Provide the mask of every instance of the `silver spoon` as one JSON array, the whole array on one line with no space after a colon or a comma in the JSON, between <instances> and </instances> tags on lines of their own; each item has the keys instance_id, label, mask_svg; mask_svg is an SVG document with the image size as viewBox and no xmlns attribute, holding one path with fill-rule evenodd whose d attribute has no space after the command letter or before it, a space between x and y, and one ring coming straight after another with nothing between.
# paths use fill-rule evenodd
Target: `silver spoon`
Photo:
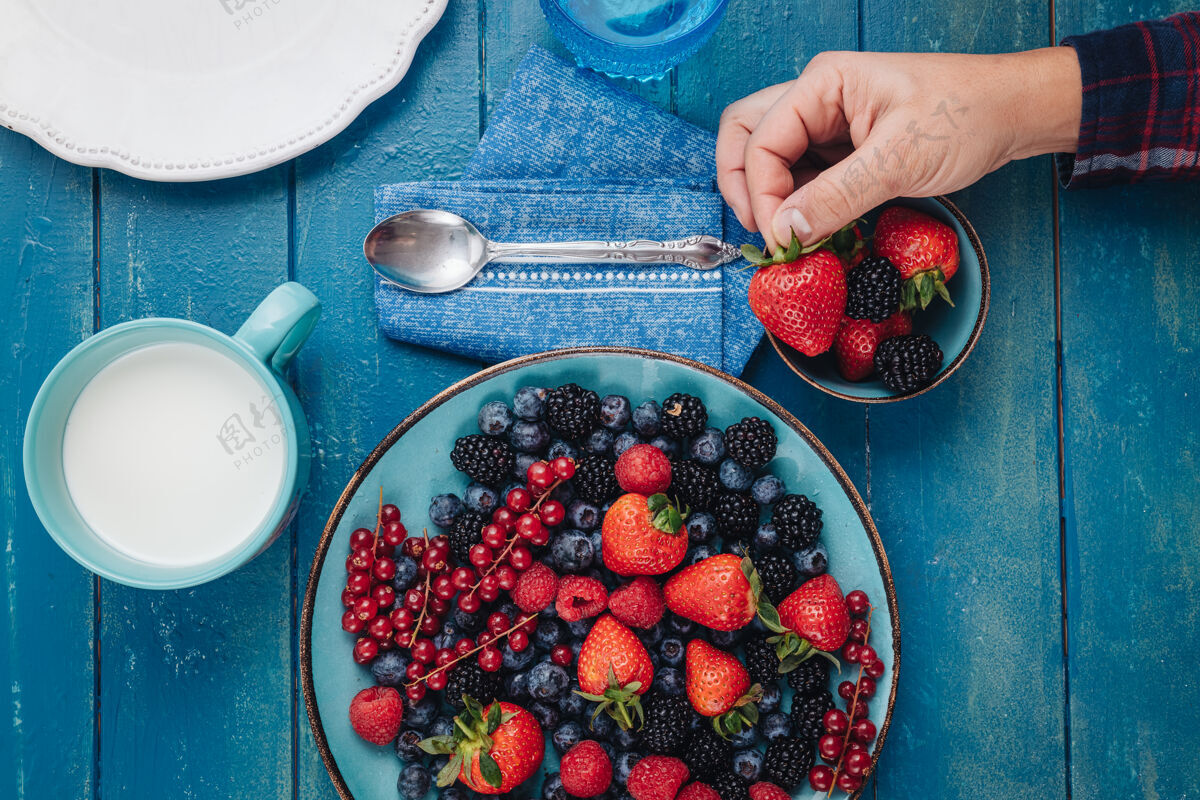
<instances>
[{"instance_id":1,"label":"silver spoon","mask_svg":"<svg viewBox=\"0 0 1200 800\"><path fill-rule=\"evenodd\" d=\"M378 223L364 240L364 256L382 278L405 289L421 293L444 293L467 285L489 262L528 263L593 263L597 262L676 263L695 270L708 270L740 258L740 250L712 236L699 235L668 242L639 241L623 242L586 241L546 243L500 243L489 241L467 220L446 211L418 209L395 215Z\"/></svg>"}]
</instances>

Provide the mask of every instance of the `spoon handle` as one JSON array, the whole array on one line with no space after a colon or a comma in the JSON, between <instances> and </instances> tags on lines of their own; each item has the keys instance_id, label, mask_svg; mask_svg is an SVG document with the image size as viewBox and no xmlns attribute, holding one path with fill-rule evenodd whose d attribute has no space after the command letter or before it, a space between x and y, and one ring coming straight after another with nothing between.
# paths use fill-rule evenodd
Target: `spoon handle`
<instances>
[{"instance_id":1,"label":"spoon handle","mask_svg":"<svg viewBox=\"0 0 1200 800\"><path fill-rule=\"evenodd\" d=\"M697 235L678 240L663 242L641 240L622 242L588 241L545 243L489 243L487 254L489 261L513 263L583 263L620 262L644 264L675 263L697 270L709 270L740 258L742 253L735 247L710 235Z\"/></svg>"}]
</instances>

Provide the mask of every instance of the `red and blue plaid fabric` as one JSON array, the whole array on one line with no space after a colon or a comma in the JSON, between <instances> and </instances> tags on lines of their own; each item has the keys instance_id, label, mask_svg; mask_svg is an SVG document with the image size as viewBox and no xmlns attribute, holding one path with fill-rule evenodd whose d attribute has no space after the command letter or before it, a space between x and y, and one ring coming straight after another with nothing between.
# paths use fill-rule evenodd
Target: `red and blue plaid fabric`
<instances>
[{"instance_id":1,"label":"red and blue plaid fabric","mask_svg":"<svg viewBox=\"0 0 1200 800\"><path fill-rule=\"evenodd\" d=\"M1157 21L1140 22L1063 40L1077 51L1081 67L1083 90L1082 115L1077 154L1059 156L1059 169L1064 185L1074 188L1158 180L1200 180L1200 12L1185 12Z\"/></svg>"}]
</instances>

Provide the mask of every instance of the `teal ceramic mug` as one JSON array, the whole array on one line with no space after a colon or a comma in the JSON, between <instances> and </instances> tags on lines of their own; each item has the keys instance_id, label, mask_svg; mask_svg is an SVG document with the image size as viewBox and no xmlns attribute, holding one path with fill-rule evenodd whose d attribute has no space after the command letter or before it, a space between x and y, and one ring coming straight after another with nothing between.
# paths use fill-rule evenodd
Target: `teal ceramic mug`
<instances>
[{"instance_id":1,"label":"teal ceramic mug","mask_svg":"<svg viewBox=\"0 0 1200 800\"><path fill-rule=\"evenodd\" d=\"M151 318L121 323L92 336L71 350L48 375L31 406L24 441L24 470L31 501L46 530L66 552L87 569L119 583L142 588L173 589L197 585L235 570L266 549L292 520L309 475L310 435L298 399L281 375L310 334L321 312L317 298L302 285L289 281L270 293L232 337L190 320Z\"/></svg>"}]
</instances>

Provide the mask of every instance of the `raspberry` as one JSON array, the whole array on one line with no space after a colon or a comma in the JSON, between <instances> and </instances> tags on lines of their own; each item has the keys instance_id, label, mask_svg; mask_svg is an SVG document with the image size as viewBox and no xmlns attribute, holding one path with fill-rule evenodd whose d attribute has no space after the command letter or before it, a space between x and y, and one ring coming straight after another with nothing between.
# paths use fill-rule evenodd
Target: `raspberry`
<instances>
[{"instance_id":1,"label":"raspberry","mask_svg":"<svg viewBox=\"0 0 1200 800\"><path fill-rule=\"evenodd\" d=\"M636 444L624 451L616 462L615 473L618 482L623 491L648 495L663 492L670 486L672 470L670 462L660 449L648 444Z\"/></svg>"},{"instance_id":2,"label":"raspberry","mask_svg":"<svg viewBox=\"0 0 1200 800\"><path fill-rule=\"evenodd\" d=\"M651 628L661 620L665 610L665 602L663 592L658 583L648 576L639 576L629 583L614 590L609 599L609 609L619 621L631 627L646 629Z\"/></svg>"},{"instance_id":3,"label":"raspberry","mask_svg":"<svg viewBox=\"0 0 1200 800\"><path fill-rule=\"evenodd\" d=\"M572 575L566 575L560 581L555 607L560 618L568 623L595 616L602 612L607 606L608 594L603 585L594 578Z\"/></svg>"},{"instance_id":4,"label":"raspberry","mask_svg":"<svg viewBox=\"0 0 1200 800\"><path fill-rule=\"evenodd\" d=\"M551 568L540 562L535 562L529 569L520 574L516 585L511 592L511 600L525 613L537 613L554 603L558 593L559 585L558 577Z\"/></svg>"},{"instance_id":5,"label":"raspberry","mask_svg":"<svg viewBox=\"0 0 1200 800\"><path fill-rule=\"evenodd\" d=\"M689 770L684 762L675 758L657 755L648 755L641 760L632 768L626 783L626 789L635 800L675 800L681 787L689 778Z\"/></svg>"},{"instance_id":6,"label":"raspberry","mask_svg":"<svg viewBox=\"0 0 1200 800\"><path fill-rule=\"evenodd\" d=\"M705 783L697 781L689 784L682 789L677 795L676 800L720 800L720 795L711 787ZM752 798L752 800L764 800L757 798ZM790 796L787 800L791 800Z\"/></svg>"},{"instance_id":7,"label":"raspberry","mask_svg":"<svg viewBox=\"0 0 1200 800\"><path fill-rule=\"evenodd\" d=\"M751 800L791 800L791 795L786 792L778 786L772 783L764 781L760 781L750 786L749 791Z\"/></svg>"},{"instance_id":8,"label":"raspberry","mask_svg":"<svg viewBox=\"0 0 1200 800\"><path fill-rule=\"evenodd\" d=\"M574 745L560 759L560 777L564 789L573 796L587 798L601 794L608 789L612 778L612 766L608 755L595 740L583 740Z\"/></svg>"},{"instance_id":9,"label":"raspberry","mask_svg":"<svg viewBox=\"0 0 1200 800\"><path fill-rule=\"evenodd\" d=\"M385 745L392 741L399 732L403 717L403 701L395 688L375 686L365 689L356 694L352 700L349 709L349 716L351 724L356 733L365 740L377 745Z\"/></svg>"}]
</instances>

